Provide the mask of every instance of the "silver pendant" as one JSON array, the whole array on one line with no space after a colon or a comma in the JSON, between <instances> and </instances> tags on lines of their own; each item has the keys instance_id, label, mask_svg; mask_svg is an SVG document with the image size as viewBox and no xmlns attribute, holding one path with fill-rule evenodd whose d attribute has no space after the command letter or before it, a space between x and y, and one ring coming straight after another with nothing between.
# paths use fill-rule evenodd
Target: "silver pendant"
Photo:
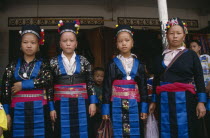
<instances>
[{"instance_id":1,"label":"silver pendant","mask_svg":"<svg viewBox=\"0 0 210 138\"><path fill-rule=\"evenodd\" d=\"M127 80L131 80L131 76L127 76L126 78Z\"/></svg>"},{"instance_id":2,"label":"silver pendant","mask_svg":"<svg viewBox=\"0 0 210 138\"><path fill-rule=\"evenodd\" d=\"M23 77L26 78L27 78L27 73L23 73Z\"/></svg>"}]
</instances>

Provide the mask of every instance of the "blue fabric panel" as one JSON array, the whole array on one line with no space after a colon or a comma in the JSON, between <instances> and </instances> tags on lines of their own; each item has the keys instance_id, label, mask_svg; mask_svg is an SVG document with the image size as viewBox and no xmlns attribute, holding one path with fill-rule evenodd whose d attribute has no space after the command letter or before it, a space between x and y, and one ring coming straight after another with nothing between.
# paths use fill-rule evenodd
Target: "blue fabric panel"
<instances>
[{"instance_id":1,"label":"blue fabric panel","mask_svg":"<svg viewBox=\"0 0 210 138\"><path fill-rule=\"evenodd\" d=\"M123 133L122 126L122 110L121 99L119 98L114 97L113 99L112 106L112 119L113 127L114 137L121 136L121 138Z\"/></svg>"},{"instance_id":2,"label":"blue fabric panel","mask_svg":"<svg viewBox=\"0 0 210 138\"><path fill-rule=\"evenodd\" d=\"M177 92L175 93L176 99L176 106L177 118L178 134L181 136L188 134L188 121L187 117L186 104L186 92L180 91L182 92Z\"/></svg>"},{"instance_id":3,"label":"blue fabric panel","mask_svg":"<svg viewBox=\"0 0 210 138\"><path fill-rule=\"evenodd\" d=\"M114 85L122 88L131 88L135 89L135 85L134 84L131 84L127 85Z\"/></svg>"},{"instance_id":4,"label":"blue fabric panel","mask_svg":"<svg viewBox=\"0 0 210 138\"><path fill-rule=\"evenodd\" d=\"M83 88L83 86L82 85L70 86L65 86L63 85L58 87L63 88Z\"/></svg>"},{"instance_id":5,"label":"blue fabric panel","mask_svg":"<svg viewBox=\"0 0 210 138\"><path fill-rule=\"evenodd\" d=\"M63 66L63 61L61 55L58 55L57 59L58 57L58 63L60 71L62 75L67 75L64 65Z\"/></svg>"},{"instance_id":6,"label":"blue fabric panel","mask_svg":"<svg viewBox=\"0 0 210 138\"><path fill-rule=\"evenodd\" d=\"M33 89L34 87L34 81L32 80L23 80L22 83L22 87L23 91L25 89Z\"/></svg>"},{"instance_id":7,"label":"blue fabric panel","mask_svg":"<svg viewBox=\"0 0 210 138\"><path fill-rule=\"evenodd\" d=\"M168 96L167 92L164 92L160 93L160 113L161 111L160 117L161 121L160 128L161 138L169 138L171 137L170 132L170 125L169 112L168 97Z\"/></svg>"},{"instance_id":8,"label":"blue fabric panel","mask_svg":"<svg viewBox=\"0 0 210 138\"><path fill-rule=\"evenodd\" d=\"M21 64L21 59L19 58L17 62L14 74L15 79L19 81L23 80L22 79L19 75L19 71Z\"/></svg>"},{"instance_id":9,"label":"blue fabric panel","mask_svg":"<svg viewBox=\"0 0 210 138\"><path fill-rule=\"evenodd\" d=\"M134 58L133 66L131 72L130 71L130 75L132 79L133 81L135 77L138 70L139 64L139 60L136 58Z\"/></svg>"},{"instance_id":10,"label":"blue fabric panel","mask_svg":"<svg viewBox=\"0 0 210 138\"><path fill-rule=\"evenodd\" d=\"M30 79L33 79L37 77L40 70L40 69L42 62L43 61L37 61L35 64L33 71L30 77Z\"/></svg>"},{"instance_id":11,"label":"blue fabric panel","mask_svg":"<svg viewBox=\"0 0 210 138\"><path fill-rule=\"evenodd\" d=\"M132 137L136 136L140 137L140 124L139 126L140 122L139 121L140 115L138 111L138 107L139 109L137 101L134 99L129 99L129 116L130 132L130 137Z\"/></svg>"},{"instance_id":12,"label":"blue fabric panel","mask_svg":"<svg viewBox=\"0 0 210 138\"><path fill-rule=\"evenodd\" d=\"M167 82L160 82L160 86L168 84L172 84L173 83Z\"/></svg>"},{"instance_id":13,"label":"blue fabric panel","mask_svg":"<svg viewBox=\"0 0 210 138\"><path fill-rule=\"evenodd\" d=\"M116 56L114 59L113 57L113 60L122 73L123 75L123 80L126 80L126 77L127 75L125 71L121 61L120 62L120 58L119 60Z\"/></svg>"},{"instance_id":14,"label":"blue fabric panel","mask_svg":"<svg viewBox=\"0 0 210 138\"><path fill-rule=\"evenodd\" d=\"M43 137L44 138L45 136L45 132L44 117L44 111L42 103L42 101L34 101L34 136L37 137L41 137L39 138ZM39 113L41 114L38 114Z\"/></svg>"},{"instance_id":15,"label":"blue fabric panel","mask_svg":"<svg viewBox=\"0 0 210 138\"><path fill-rule=\"evenodd\" d=\"M66 98L62 97L60 103L60 115L61 131L61 137L64 137L69 136L69 138L70 138L70 123L69 119L70 121L69 114L69 107L70 109L69 104L69 98Z\"/></svg>"},{"instance_id":16,"label":"blue fabric panel","mask_svg":"<svg viewBox=\"0 0 210 138\"><path fill-rule=\"evenodd\" d=\"M33 71L29 79L33 79L36 78L39 72L42 62L43 61L37 61L35 64ZM19 81L20 81L24 80L19 76L19 70L22 63L20 57L17 62L14 74L15 79Z\"/></svg>"},{"instance_id":17,"label":"blue fabric panel","mask_svg":"<svg viewBox=\"0 0 210 138\"><path fill-rule=\"evenodd\" d=\"M75 58L76 60L76 70L75 70L74 74L79 74L81 70L80 56L78 55L77 54Z\"/></svg>"},{"instance_id":18,"label":"blue fabric panel","mask_svg":"<svg viewBox=\"0 0 210 138\"><path fill-rule=\"evenodd\" d=\"M85 99L80 97L78 99L78 110L79 126L80 138L87 138L88 136L87 120L86 108Z\"/></svg>"},{"instance_id":19,"label":"blue fabric panel","mask_svg":"<svg viewBox=\"0 0 210 138\"><path fill-rule=\"evenodd\" d=\"M25 136L24 129L25 128L24 125L25 118L24 113L25 115L24 108L24 102L20 102L15 104L17 105L14 107L14 111L13 126L13 133L12 131L13 137L23 137ZM19 116L20 115L22 116Z\"/></svg>"}]
</instances>

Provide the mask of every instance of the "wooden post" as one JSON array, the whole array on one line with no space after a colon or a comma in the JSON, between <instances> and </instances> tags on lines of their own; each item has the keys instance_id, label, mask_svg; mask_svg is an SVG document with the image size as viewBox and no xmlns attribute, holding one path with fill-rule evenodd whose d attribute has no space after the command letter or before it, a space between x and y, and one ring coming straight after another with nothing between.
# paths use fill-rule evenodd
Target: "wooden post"
<instances>
[{"instance_id":1,"label":"wooden post","mask_svg":"<svg viewBox=\"0 0 210 138\"><path fill-rule=\"evenodd\" d=\"M161 27L162 43L164 49L166 48L167 44L166 33L165 28L166 30L166 24L168 20L168 15L167 4L167 0L156 0L158 1L158 5L159 17Z\"/></svg>"}]
</instances>

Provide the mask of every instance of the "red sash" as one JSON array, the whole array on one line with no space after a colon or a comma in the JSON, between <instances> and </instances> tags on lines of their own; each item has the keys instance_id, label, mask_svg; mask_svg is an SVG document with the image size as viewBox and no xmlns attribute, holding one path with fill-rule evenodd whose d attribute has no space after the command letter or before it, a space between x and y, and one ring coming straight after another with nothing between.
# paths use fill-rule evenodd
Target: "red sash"
<instances>
[{"instance_id":1,"label":"red sash","mask_svg":"<svg viewBox=\"0 0 210 138\"><path fill-rule=\"evenodd\" d=\"M134 80L115 80L113 83L112 90L112 94L111 101L112 101L114 97L125 99L136 99L139 103L140 101L140 96L137 84Z\"/></svg>"},{"instance_id":2,"label":"red sash","mask_svg":"<svg viewBox=\"0 0 210 138\"><path fill-rule=\"evenodd\" d=\"M55 94L54 98L55 102L56 100L60 100L62 98L60 97L72 98L76 98L83 97L84 99L88 99L87 91L86 87L86 83L79 83L81 84L67 85L54 85Z\"/></svg>"},{"instance_id":3,"label":"red sash","mask_svg":"<svg viewBox=\"0 0 210 138\"><path fill-rule=\"evenodd\" d=\"M192 94L196 94L194 86L192 84L188 84L176 82L175 83L162 85L163 86L157 86L156 89L156 93L159 94L164 91L170 92L174 92L187 91L191 92Z\"/></svg>"},{"instance_id":4,"label":"red sash","mask_svg":"<svg viewBox=\"0 0 210 138\"><path fill-rule=\"evenodd\" d=\"M31 90L27 91L22 91L16 92L16 93L12 95L12 98L11 107L15 107L15 104L19 102L25 102L36 101L40 101L40 99L43 103L43 105L47 104L46 96L45 91L46 90Z\"/></svg>"}]
</instances>

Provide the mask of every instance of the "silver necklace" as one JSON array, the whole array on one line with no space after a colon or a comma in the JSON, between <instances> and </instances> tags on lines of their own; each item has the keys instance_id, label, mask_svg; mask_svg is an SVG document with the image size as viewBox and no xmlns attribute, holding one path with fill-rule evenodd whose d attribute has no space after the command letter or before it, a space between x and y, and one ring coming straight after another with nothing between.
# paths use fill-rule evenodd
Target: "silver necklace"
<instances>
[{"instance_id":1,"label":"silver necklace","mask_svg":"<svg viewBox=\"0 0 210 138\"><path fill-rule=\"evenodd\" d=\"M122 63L125 71L126 73L126 78L127 80L131 80L130 71L127 71L127 67L124 62L125 61L121 60ZM133 64L133 63L132 62L132 64Z\"/></svg>"},{"instance_id":2,"label":"silver necklace","mask_svg":"<svg viewBox=\"0 0 210 138\"><path fill-rule=\"evenodd\" d=\"M26 67L24 64L24 69L25 73L24 71L23 76L24 78L28 78L28 77L27 73L30 67L31 66Z\"/></svg>"}]
</instances>

